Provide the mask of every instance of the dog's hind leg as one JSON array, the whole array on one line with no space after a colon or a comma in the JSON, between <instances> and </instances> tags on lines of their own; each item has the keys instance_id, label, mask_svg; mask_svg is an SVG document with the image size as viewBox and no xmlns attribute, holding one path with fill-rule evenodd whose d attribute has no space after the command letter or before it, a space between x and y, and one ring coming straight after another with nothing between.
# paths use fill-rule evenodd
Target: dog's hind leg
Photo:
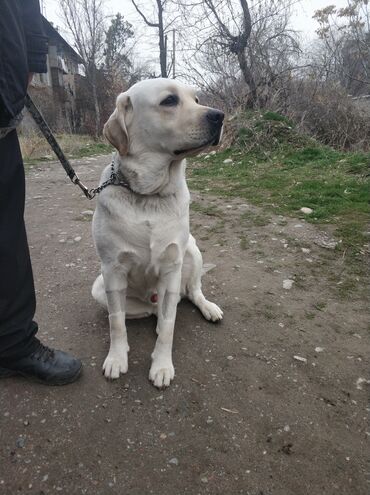
<instances>
[{"instance_id":1,"label":"dog's hind leg","mask_svg":"<svg viewBox=\"0 0 370 495\"><path fill-rule=\"evenodd\" d=\"M156 306L148 302L142 301L136 298L132 297L126 297L126 308L125 315L126 319L131 319L144 318L154 314L155 315L157 314L157 310ZM105 308L108 309L106 291L105 292L104 279L101 273L96 279L93 284L92 289L92 295L95 300Z\"/></svg>"},{"instance_id":2,"label":"dog's hind leg","mask_svg":"<svg viewBox=\"0 0 370 495\"><path fill-rule=\"evenodd\" d=\"M105 291L103 275L101 273L96 279L93 284L91 292L94 299L100 304L107 309L107 299Z\"/></svg>"},{"instance_id":3,"label":"dog's hind leg","mask_svg":"<svg viewBox=\"0 0 370 495\"><path fill-rule=\"evenodd\" d=\"M156 305L141 300L133 297L127 297L126 302L126 319L135 319L148 317L152 315L157 315L157 309Z\"/></svg>"},{"instance_id":4,"label":"dog's hind leg","mask_svg":"<svg viewBox=\"0 0 370 495\"><path fill-rule=\"evenodd\" d=\"M201 279L203 264L202 256L198 247L197 246L194 238L190 236L184 260L183 272L186 278L185 281L185 292L187 296L199 309L206 319L215 322L221 320L223 316L223 312L216 304L211 302L206 299L202 291Z\"/></svg>"}]
</instances>

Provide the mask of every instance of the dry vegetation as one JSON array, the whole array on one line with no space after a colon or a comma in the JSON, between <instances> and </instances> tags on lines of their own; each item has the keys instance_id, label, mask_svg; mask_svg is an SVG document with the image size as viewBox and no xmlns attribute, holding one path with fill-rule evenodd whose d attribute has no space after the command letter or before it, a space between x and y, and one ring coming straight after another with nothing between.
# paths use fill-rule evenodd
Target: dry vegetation
<instances>
[{"instance_id":1,"label":"dry vegetation","mask_svg":"<svg viewBox=\"0 0 370 495\"><path fill-rule=\"evenodd\" d=\"M89 156L107 153L113 150L104 140L95 140L90 136L82 135L60 134L55 137L56 138L64 152L69 158L77 158L85 156ZM30 133L29 135L20 135L20 143L23 157L26 163L30 163L38 161L47 161L57 159L50 146L44 137L37 133Z\"/></svg>"}]
</instances>

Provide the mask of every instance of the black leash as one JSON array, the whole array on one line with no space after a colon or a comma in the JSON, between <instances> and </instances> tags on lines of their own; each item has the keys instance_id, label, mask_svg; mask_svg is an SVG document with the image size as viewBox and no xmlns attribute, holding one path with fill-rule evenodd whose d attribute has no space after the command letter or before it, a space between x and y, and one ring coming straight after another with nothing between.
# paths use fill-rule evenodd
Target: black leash
<instances>
[{"instance_id":1,"label":"black leash","mask_svg":"<svg viewBox=\"0 0 370 495\"><path fill-rule=\"evenodd\" d=\"M96 188L88 189L80 180L60 147L47 123L29 95L27 93L25 100L25 105L39 128L55 153L71 181L81 189L86 197L90 200L94 198L98 194L106 187L110 185L118 185L131 190L130 186L126 180L120 180L114 169L114 157L111 164L111 174L109 179Z\"/></svg>"}]
</instances>

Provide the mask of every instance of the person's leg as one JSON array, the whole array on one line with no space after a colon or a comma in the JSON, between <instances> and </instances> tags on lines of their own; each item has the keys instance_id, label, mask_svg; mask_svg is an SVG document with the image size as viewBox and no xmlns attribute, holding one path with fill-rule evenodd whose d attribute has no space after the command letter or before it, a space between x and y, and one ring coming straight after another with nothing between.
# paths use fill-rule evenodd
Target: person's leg
<instances>
[{"instance_id":1,"label":"person's leg","mask_svg":"<svg viewBox=\"0 0 370 495\"><path fill-rule=\"evenodd\" d=\"M13 131L0 141L0 360L25 356L37 348L38 342L34 337L37 331L37 325L33 320L36 304L32 270L24 222L25 181L23 164L16 131Z\"/></svg>"},{"instance_id":2,"label":"person's leg","mask_svg":"<svg viewBox=\"0 0 370 495\"><path fill-rule=\"evenodd\" d=\"M63 384L72 382L79 376L82 362L63 352L50 349L41 344L35 336L38 326L33 320L36 304L33 276L24 221L25 181L23 164L17 134L13 131L0 141L0 377L9 376L13 374L19 374L29 377L36 378L45 383L52 384Z\"/></svg>"}]
</instances>

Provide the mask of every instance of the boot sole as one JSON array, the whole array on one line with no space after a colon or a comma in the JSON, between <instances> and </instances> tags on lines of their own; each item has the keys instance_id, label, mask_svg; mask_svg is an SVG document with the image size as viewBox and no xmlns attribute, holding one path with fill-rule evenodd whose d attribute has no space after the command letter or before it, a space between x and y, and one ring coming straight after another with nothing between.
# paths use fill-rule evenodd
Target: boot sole
<instances>
[{"instance_id":1,"label":"boot sole","mask_svg":"<svg viewBox=\"0 0 370 495\"><path fill-rule=\"evenodd\" d=\"M54 386L59 386L66 385L72 383L78 379L81 374L82 370L82 364L73 376L67 379L53 380L49 381L40 379L32 375L13 370L0 367L0 378L7 378L15 376L21 376L25 378L45 385Z\"/></svg>"}]
</instances>

